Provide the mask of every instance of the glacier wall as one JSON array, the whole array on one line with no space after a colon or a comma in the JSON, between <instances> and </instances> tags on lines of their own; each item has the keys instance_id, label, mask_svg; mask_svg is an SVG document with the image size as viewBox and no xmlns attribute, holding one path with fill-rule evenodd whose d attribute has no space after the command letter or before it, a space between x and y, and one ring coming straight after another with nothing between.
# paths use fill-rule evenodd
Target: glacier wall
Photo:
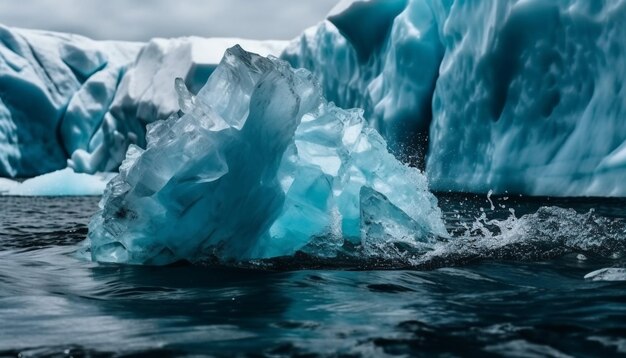
<instances>
[{"instance_id":1,"label":"glacier wall","mask_svg":"<svg viewBox=\"0 0 626 358\"><path fill-rule=\"evenodd\" d=\"M288 47L283 56L293 65L308 68L317 75L328 98L343 106L365 107L365 116L388 140L393 151L404 160L420 165L426 162L426 172L433 189L440 191L488 192L570 196L626 196L626 185L623 180L626 168L626 96L622 85L626 77L626 1L543 0L468 1L464 0L348 0L340 3L322 24L308 30Z\"/></svg>"},{"instance_id":2,"label":"glacier wall","mask_svg":"<svg viewBox=\"0 0 626 358\"><path fill-rule=\"evenodd\" d=\"M91 256L96 261L141 264L167 264L183 259L194 261L214 256L221 260L244 260L292 255L299 249L319 256L337 255L346 241L361 248L364 254L375 256L392 251L399 254L421 252L429 248L436 236L447 236L435 197L428 190L425 177L416 169L405 166L390 154L382 137L365 123L360 110L343 110L327 102L310 73L305 70L294 70L283 61L246 52L237 46L227 50L223 60L195 98L180 83L177 87L183 115L152 123L148 127L146 150L131 146L117 176L109 184L101 203L102 211L91 220L89 235Z\"/></svg>"},{"instance_id":3,"label":"glacier wall","mask_svg":"<svg viewBox=\"0 0 626 358\"><path fill-rule=\"evenodd\" d=\"M69 166L78 171L90 173L117 169L130 143L145 147L145 126L151 122L166 118L178 110L172 79L180 76L195 94L217 65L225 49L238 43L254 53L279 55L293 66L307 68L318 78L325 96L342 108L363 107L366 120L384 136L391 151L401 160L426 170L432 190L572 196L626 196L626 125L624 121L626 102L623 83L626 78L626 0L511 0L489 1L449 0L344 0L330 13L327 19L290 43L233 39L156 39L146 44L98 42L77 36L0 27L0 177L30 177Z\"/></svg>"},{"instance_id":4,"label":"glacier wall","mask_svg":"<svg viewBox=\"0 0 626 358\"><path fill-rule=\"evenodd\" d=\"M178 110L173 84L175 78L182 77L193 90L199 90L217 65L225 49L238 43L264 55L280 53L286 44L280 41L254 41L231 38L202 39L193 37L176 39L155 39L146 44L125 42L95 41L76 35L0 27L0 177L31 177L61 169L68 166L79 172L90 173L117 170L130 144L145 145L145 128L147 124L167 117Z\"/></svg>"},{"instance_id":5,"label":"glacier wall","mask_svg":"<svg viewBox=\"0 0 626 358\"><path fill-rule=\"evenodd\" d=\"M583 195L626 196L626 91L623 84L626 79L626 1L541 0L509 1L456 1L448 13L442 30L446 53L440 68L433 104L434 119L431 128L427 170L433 189L440 190L484 192L489 190L539 195L579 196Z\"/></svg>"},{"instance_id":6,"label":"glacier wall","mask_svg":"<svg viewBox=\"0 0 626 358\"><path fill-rule=\"evenodd\" d=\"M365 117L388 140L391 151L404 160L422 166L427 145L428 133L431 117L431 106L433 91L444 49L439 39L438 15L446 10L438 1L419 0L415 1L399 0L373 0L369 1L349 1L340 3L320 25L307 30L287 47L282 57L296 67L303 67L312 71L319 79L328 98L342 108L358 107L365 109Z\"/></svg>"},{"instance_id":7,"label":"glacier wall","mask_svg":"<svg viewBox=\"0 0 626 358\"><path fill-rule=\"evenodd\" d=\"M25 30L15 30L0 26L0 177L30 177L66 167L67 154L81 146L95 131L112 98L125 66L130 63L139 49L138 44L128 43L96 42L80 36Z\"/></svg>"}]
</instances>

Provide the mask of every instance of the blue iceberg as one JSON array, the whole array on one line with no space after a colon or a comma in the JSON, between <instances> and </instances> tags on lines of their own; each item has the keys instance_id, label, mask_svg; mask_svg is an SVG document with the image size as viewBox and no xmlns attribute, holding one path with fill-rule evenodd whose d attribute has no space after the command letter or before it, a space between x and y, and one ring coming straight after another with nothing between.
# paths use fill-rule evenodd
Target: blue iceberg
<instances>
[{"instance_id":1,"label":"blue iceberg","mask_svg":"<svg viewBox=\"0 0 626 358\"><path fill-rule=\"evenodd\" d=\"M472 1L460 0L348 0L340 3L323 23L308 30L288 47L282 56L294 66L308 68L319 77L326 96L341 106L358 106L365 109L365 117L383 134L396 156L424 166L432 188L438 191L513 193L567 196L626 196L626 128L623 119L626 114L624 82L626 78L626 1L534 0Z\"/></svg>"},{"instance_id":2,"label":"blue iceberg","mask_svg":"<svg viewBox=\"0 0 626 358\"><path fill-rule=\"evenodd\" d=\"M426 178L416 169L405 166L390 154L382 137L364 121L361 110L343 110L326 101L312 75L307 70L293 70L286 62L249 53L237 46L228 50L223 59L206 84L194 98L179 79L176 86L183 115L152 123L148 128L146 150L131 145L117 177L110 181L101 204L102 210L91 220L89 236L91 257L96 261L141 264L168 264L182 259L196 261L210 256L225 260L247 260L291 255L300 250L316 255L333 256L346 242L363 247L364 252L375 255L385 246L397 244L398 250L421 252L429 247L437 236L447 236L435 198L428 190Z\"/></svg>"},{"instance_id":3,"label":"blue iceberg","mask_svg":"<svg viewBox=\"0 0 626 358\"><path fill-rule=\"evenodd\" d=\"M626 76L626 1L534 1L483 2L456 1L447 14L442 39L446 49L434 98L427 171L433 189L478 192L512 192L537 195L581 196L625 196L626 155L626 93L623 86Z\"/></svg>"},{"instance_id":4,"label":"blue iceberg","mask_svg":"<svg viewBox=\"0 0 626 358\"><path fill-rule=\"evenodd\" d=\"M215 69L224 50L236 44L263 55L276 54L296 68L306 68L317 77L324 96L341 108L363 108L363 118L385 138L389 150L400 160L424 170L434 191L513 193L562 196L626 196L626 126L622 120L626 113L626 97L623 83L626 78L626 1L530 0L472 1L463 0L345 0L335 7L324 22L307 30L287 46L284 42L189 38L152 40L146 44L92 41L79 36L0 27L0 177L31 177L69 166L78 172L93 173L118 169L130 144L145 148L146 125L166 118L179 110L173 86L173 78L180 77L193 93L197 93Z\"/></svg>"},{"instance_id":5,"label":"blue iceberg","mask_svg":"<svg viewBox=\"0 0 626 358\"><path fill-rule=\"evenodd\" d=\"M139 44L119 42L97 42L80 36L31 30L11 29L0 26L0 177L31 177L65 168L67 164L68 154L86 145L100 126L100 121L113 97L118 82L125 69L139 50Z\"/></svg>"},{"instance_id":6,"label":"blue iceberg","mask_svg":"<svg viewBox=\"0 0 626 358\"><path fill-rule=\"evenodd\" d=\"M218 63L225 49L239 43L262 54L279 54L285 45L282 41L258 41L229 38L199 38L155 39L145 44L139 43L108 41L95 41L78 35L32 30L9 28L0 25L0 177L28 178L70 167L77 172L88 173L105 172L117 170L130 144L144 146L145 128L147 124L167 117L178 110L171 82L181 76L194 92L199 90Z\"/></svg>"}]
</instances>

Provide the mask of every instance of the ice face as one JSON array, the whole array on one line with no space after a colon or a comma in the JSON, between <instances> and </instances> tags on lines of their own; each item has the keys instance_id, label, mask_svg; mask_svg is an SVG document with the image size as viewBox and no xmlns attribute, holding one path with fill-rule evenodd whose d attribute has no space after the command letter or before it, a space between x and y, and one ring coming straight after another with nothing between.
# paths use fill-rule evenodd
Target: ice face
<instances>
[{"instance_id":1,"label":"ice face","mask_svg":"<svg viewBox=\"0 0 626 358\"><path fill-rule=\"evenodd\" d=\"M112 96L111 91L115 86L125 64L129 64L139 48L137 44L96 42L80 36L25 30L15 30L0 26L0 176L11 177L29 177L66 167L67 153L83 146L93 134L106 110Z\"/></svg>"},{"instance_id":2,"label":"ice face","mask_svg":"<svg viewBox=\"0 0 626 358\"><path fill-rule=\"evenodd\" d=\"M396 158L425 169L433 190L444 191L511 193L568 196L626 196L626 127L624 121L626 98L623 82L626 77L626 0L606 1L566 0L510 0L477 2L462 0L343 0L320 25L310 29L290 44L281 56L295 68L309 68L319 80L325 96L342 108L361 107L368 123L382 134ZM197 93L218 63L224 49L238 43L256 53L278 55L284 47L282 42L187 38L167 40L157 38L145 45L91 41L82 37L33 31L0 28L0 177L28 177L65 167L66 159L74 170L90 173L117 169L131 143L145 148L145 126L180 110L172 80L179 76L192 93Z\"/></svg>"},{"instance_id":3,"label":"ice face","mask_svg":"<svg viewBox=\"0 0 626 358\"><path fill-rule=\"evenodd\" d=\"M295 71L282 61L245 52L238 46L227 51L221 63L195 98L190 98L184 90L178 90L187 108L184 115L149 125L146 150L131 146L118 176L110 182L102 202L102 210L90 223L91 258L98 261L143 264L166 264L182 259L194 261L212 255L225 259L253 259L290 255L301 249L316 253L312 242L336 243L344 240L365 245L398 236L410 247L421 249L436 236L446 234L434 196L428 192L424 176L418 171L403 165L387 152L385 142L378 133L366 125L359 110L344 111L326 102L309 72L302 70Z\"/></svg>"},{"instance_id":4,"label":"ice face","mask_svg":"<svg viewBox=\"0 0 626 358\"><path fill-rule=\"evenodd\" d=\"M332 11L327 21L307 30L286 49L282 57L296 67L303 67L310 70L319 78L326 96L341 107L359 107L365 109L365 118L384 136L395 155L404 160L423 165L431 114L431 102L441 60L445 51L439 37L439 14L444 13L444 7L440 1L420 0L370 0L366 1L343 1Z\"/></svg>"},{"instance_id":5,"label":"ice face","mask_svg":"<svg viewBox=\"0 0 626 358\"><path fill-rule=\"evenodd\" d=\"M428 174L434 189L485 192L489 189L539 195L613 195L626 196L623 149L626 138L626 94L623 85L626 75L626 1L513 1L474 3L470 1L456 1L449 11L443 33L446 54L442 63L433 104L434 120L431 128Z\"/></svg>"},{"instance_id":6,"label":"ice face","mask_svg":"<svg viewBox=\"0 0 626 358\"><path fill-rule=\"evenodd\" d=\"M307 31L289 46L283 57L295 66L311 69L320 79L325 94L341 106L365 107L365 116L385 137L397 156L419 164L427 157L426 172L434 189L441 191L489 192L514 192L539 195L570 195L625 196L626 188L622 179L626 173L626 127L623 121L626 105L623 82L626 78L626 25L626 1L538 0L469 1L462 0L349 1L340 2L324 23ZM361 31L363 23L373 24L370 32Z\"/></svg>"}]
</instances>

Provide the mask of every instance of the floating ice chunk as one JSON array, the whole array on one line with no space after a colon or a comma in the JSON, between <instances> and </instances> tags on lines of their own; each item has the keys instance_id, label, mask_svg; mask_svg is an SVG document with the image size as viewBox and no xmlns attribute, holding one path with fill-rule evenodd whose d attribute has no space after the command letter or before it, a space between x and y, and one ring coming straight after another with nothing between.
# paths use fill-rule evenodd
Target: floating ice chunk
<instances>
[{"instance_id":1,"label":"floating ice chunk","mask_svg":"<svg viewBox=\"0 0 626 358\"><path fill-rule=\"evenodd\" d=\"M587 280L596 281L626 281L626 268L602 268L604 269L597 270L587 274L583 277Z\"/></svg>"},{"instance_id":2,"label":"floating ice chunk","mask_svg":"<svg viewBox=\"0 0 626 358\"><path fill-rule=\"evenodd\" d=\"M102 195L108 182L116 174L110 173L101 173L92 175L86 174L76 173L70 168L65 169L53 172L29 179L21 182L0 178L0 195L30 196L74 196L97 195Z\"/></svg>"},{"instance_id":3,"label":"floating ice chunk","mask_svg":"<svg viewBox=\"0 0 626 358\"><path fill-rule=\"evenodd\" d=\"M315 239L344 240L363 245L368 240L393 240L396 233L403 232L402 241L413 244L428 243L435 235L447 235L434 196L428 192L425 177L417 170L402 165L387 151L385 142L376 131L365 125L361 110L346 111L327 103L308 71L292 69L282 61L245 52L238 46L228 50L221 63L195 98L184 115L153 123L148 129L146 150L131 146L118 176L110 182L102 202L102 210L90 223L91 254L94 260L140 264L166 264L182 259L199 260L213 254L222 259L242 260L292 255ZM391 216L383 218L375 231L362 228L361 211Z\"/></svg>"},{"instance_id":4,"label":"floating ice chunk","mask_svg":"<svg viewBox=\"0 0 626 358\"><path fill-rule=\"evenodd\" d=\"M389 199L382 194L366 186L362 186L360 194L360 215L361 241L364 247L364 252L370 256L383 256L393 250L397 250L399 245L407 245L412 248L418 248L417 252L424 252L432 248L431 241L432 233L427 231L425 227L416 221L399 208L389 201Z\"/></svg>"}]
</instances>

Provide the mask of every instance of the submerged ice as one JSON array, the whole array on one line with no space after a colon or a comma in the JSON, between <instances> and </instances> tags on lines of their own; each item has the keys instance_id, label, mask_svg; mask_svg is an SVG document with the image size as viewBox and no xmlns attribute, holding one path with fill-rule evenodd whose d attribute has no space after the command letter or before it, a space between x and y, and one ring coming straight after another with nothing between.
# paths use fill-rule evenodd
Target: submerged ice
<instances>
[{"instance_id":1,"label":"submerged ice","mask_svg":"<svg viewBox=\"0 0 626 358\"><path fill-rule=\"evenodd\" d=\"M109 184L101 204L102 210L91 220L89 236L91 257L95 260L109 262L165 264L184 259L193 261L212 256L222 259L243 260L291 255L300 250L322 256L333 256L347 243L375 255L382 247L393 246L399 251L423 251L431 246L436 236L447 236L434 195L428 192L426 178L417 170L403 165L390 154L382 137L365 123L361 110L343 110L326 101L311 74L304 70L294 70L281 60L263 57L246 52L237 46L228 50L220 64L196 97L192 97L178 82L177 87L184 114L151 124L148 128L146 149L131 146L117 176Z\"/></svg>"}]
</instances>

